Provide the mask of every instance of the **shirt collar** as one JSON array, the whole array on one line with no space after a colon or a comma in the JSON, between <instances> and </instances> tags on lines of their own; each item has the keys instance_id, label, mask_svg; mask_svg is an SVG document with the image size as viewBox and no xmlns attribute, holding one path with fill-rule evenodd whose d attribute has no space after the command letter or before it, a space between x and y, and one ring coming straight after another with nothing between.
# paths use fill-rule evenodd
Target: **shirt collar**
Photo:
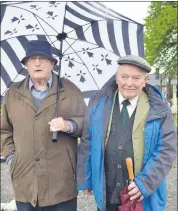
<instances>
[{"instance_id":1,"label":"shirt collar","mask_svg":"<svg viewBox=\"0 0 178 211\"><path fill-rule=\"evenodd\" d=\"M137 96L131 100L129 100L130 103L132 107L135 107L136 106L138 101L139 95ZM120 106L125 99L121 93L120 92L119 90L119 102Z\"/></svg>"},{"instance_id":2,"label":"shirt collar","mask_svg":"<svg viewBox=\"0 0 178 211\"><path fill-rule=\"evenodd\" d=\"M52 85L52 74L51 74L47 82L47 89L50 89ZM33 80L32 80L30 76L29 82L29 86L30 92L34 86L34 88L35 88Z\"/></svg>"}]
</instances>

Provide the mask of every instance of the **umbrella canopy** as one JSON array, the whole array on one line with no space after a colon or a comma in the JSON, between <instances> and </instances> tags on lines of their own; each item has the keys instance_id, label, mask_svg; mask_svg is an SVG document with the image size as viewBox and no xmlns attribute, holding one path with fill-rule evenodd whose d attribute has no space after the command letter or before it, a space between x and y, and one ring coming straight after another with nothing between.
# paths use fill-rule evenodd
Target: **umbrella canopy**
<instances>
[{"instance_id":1,"label":"umbrella canopy","mask_svg":"<svg viewBox=\"0 0 178 211\"><path fill-rule=\"evenodd\" d=\"M143 211L143 209L142 202L138 202L138 199L132 200L131 202L130 197L128 194L128 183L120 193L121 199L121 201L122 205L118 207L118 211ZM131 158L129 157L127 158L126 159L126 164L128 172L130 182L132 182L134 178L133 167L133 163Z\"/></svg>"},{"instance_id":2,"label":"umbrella canopy","mask_svg":"<svg viewBox=\"0 0 178 211\"><path fill-rule=\"evenodd\" d=\"M130 201L130 196L128 194L128 185L126 185L123 190L122 190L120 194L121 194L121 199L122 205L118 207L118 211L143 211L143 207L141 202L139 202L136 200L134 200Z\"/></svg>"},{"instance_id":3,"label":"umbrella canopy","mask_svg":"<svg viewBox=\"0 0 178 211\"><path fill-rule=\"evenodd\" d=\"M93 92L101 88L115 73L117 65L117 59L121 56L132 54L144 57L143 32L143 25L136 22L109 9L99 2L59 2L51 1L49 2L9 2L1 3L1 96L3 96L12 83L21 80L27 75L27 71L20 62L24 56L26 47L28 40L46 40L50 42L53 48L53 56L58 59L62 56L61 67L61 76L70 80L78 86L83 93L86 100L90 97ZM54 71L58 72L60 65L56 65ZM61 50L61 41L63 45Z\"/></svg>"}]
</instances>

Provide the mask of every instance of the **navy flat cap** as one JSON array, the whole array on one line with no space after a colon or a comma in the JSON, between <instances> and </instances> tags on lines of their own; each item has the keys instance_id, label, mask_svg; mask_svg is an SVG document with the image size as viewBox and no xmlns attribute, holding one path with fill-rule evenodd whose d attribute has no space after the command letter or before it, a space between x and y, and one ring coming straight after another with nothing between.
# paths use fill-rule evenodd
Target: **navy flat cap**
<instances>
[{"instance_id":1,"label":"navy flat cap","mask_svg":"<svg viewBox=\"0 0 178 211\"><path fill-rule=\"evenodd\" d=\"M148 73L151 71L151 67L147 61L143 58L138 56L132 55L129 55L122 57L118 59L117 63L121 65L123 64L127 64L132 65L139 67Z\"/></svg>"}]
</instances>

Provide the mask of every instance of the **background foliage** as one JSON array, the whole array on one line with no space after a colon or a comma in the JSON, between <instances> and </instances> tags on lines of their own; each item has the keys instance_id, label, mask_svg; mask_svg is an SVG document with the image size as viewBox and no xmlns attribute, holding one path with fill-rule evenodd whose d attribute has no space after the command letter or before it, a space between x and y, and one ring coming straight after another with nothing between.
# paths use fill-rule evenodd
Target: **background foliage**
<instances>
[{"instance_id":1,"label":"background foliage","mask_svg":"<svg viewBox=\"0 0 178 211\"><path fill-rule=\"evenodd\" d=\"M155 67L157 71L164 72L163 76L169 76L170 79L177 77L177 61L178 57L177 53L178 47L177 37L178 31L178 22L177 18L178 2L172 1L174 2L156 2L152 1L148 11L148 15L145 19L145 56L147 60L151 65Z\"/></svg>"}]
</instances>

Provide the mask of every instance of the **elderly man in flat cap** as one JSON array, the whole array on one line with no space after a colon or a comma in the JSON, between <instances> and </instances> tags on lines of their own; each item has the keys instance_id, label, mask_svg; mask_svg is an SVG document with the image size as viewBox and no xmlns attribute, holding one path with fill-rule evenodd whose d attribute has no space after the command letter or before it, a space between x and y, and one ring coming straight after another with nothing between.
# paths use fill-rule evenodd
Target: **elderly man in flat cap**
<instances>
[{"instance_id":1,"label":"elderly man in flat cap","mask_svg":"<svg viewBox=\"0 0 178 211\"><path fill-rule=\"evenodd\" d=\"M55 113L58 81L57 76L52 70L57 61L52 55L52 50L51 45L46 41L34 40L28 42L26 55L21 61L27 68L29 75L22 81L13 84L6 93L2 107L1 128L1 147L3 155L10 166L10 173L12 181L14 196L19 211L77 211L77 201L76 170L77 137L80 137L83 126L85 107L84 100L80 91L73 83L65 79L60 79L59 112L60 118L54 118ZM57 143L52 143L52 132L58 132Z\"/></svg>"},{"instance_id":2,"label":"elderly man in flat cap","mask_svg":"<svg viewBox=\"0 0 178 211\"><path fill-rule=\"evenodd\" d=\"M142 58L137 56L130 55L118 59L118 67L115 80L99 91L90 99L89 106L84 122L84 129L78 151L77 177L78 189L83 190L89 194L93 193L97 204L98 210L103 211L117 211L119 205L121 205L120 191L124 188L128 179L128 172L126 166L126 158L131 157L134 164L134 172L135 176L134 180L128 187L128 192L131 201L135 199L141 202L145 211L164 211L166 208L166 186L165 179L171 168L176 156L176 129L170 107L159 91L154 87L148 84L148 74L151 70L149 64Z\"/></svg>"}]
</instances>

